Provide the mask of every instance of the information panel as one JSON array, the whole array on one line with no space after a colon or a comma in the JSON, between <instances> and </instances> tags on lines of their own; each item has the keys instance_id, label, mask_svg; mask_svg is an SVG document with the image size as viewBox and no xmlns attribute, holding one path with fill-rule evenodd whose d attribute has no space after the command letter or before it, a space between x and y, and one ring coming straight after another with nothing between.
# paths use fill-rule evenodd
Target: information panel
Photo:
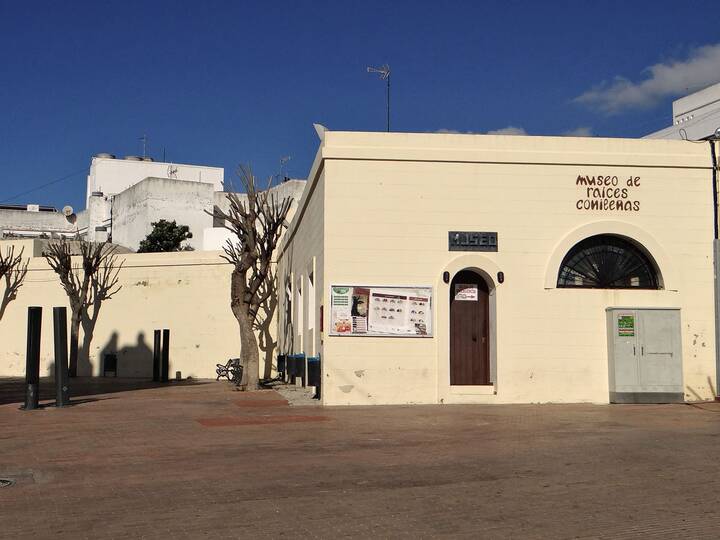
<instances>
[{"instance_id":1,"label":"information panel","mask_svg":"<svg viewBox=\"0 0 720 540\"><path fill-rule=\"evenodd\" d=\"M623 337L635 337L635 320L634 315L630 314L625 315L618 315L618 336Z\"/></svg>"},{"instance_id":2,"label":"information panel","mask_svg":"<svg viewBox=\"0 0 720 540\"><path fill-rule=\"evenodd\" d=\"M384 287L362 286L331 286L330 335L365 336L389 336L428 337L432 336L432 287Z\"/></svg>"}]
</instances>

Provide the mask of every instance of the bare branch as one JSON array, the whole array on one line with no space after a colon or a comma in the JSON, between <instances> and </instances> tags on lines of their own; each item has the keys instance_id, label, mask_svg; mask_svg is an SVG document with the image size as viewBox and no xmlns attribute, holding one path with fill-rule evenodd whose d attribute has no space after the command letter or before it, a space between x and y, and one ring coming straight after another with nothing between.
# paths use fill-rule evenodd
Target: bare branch
<instances>
[{"instance_id":1,"label":"bare branch","mask_svg":"<svg viewBox=\"0 0 720 540\"><path fill-rule=\"evenodd\" d=\"M9 303L16 299L18 292L22 285L27 274L29 262L29 258L23 261L24 248L21 249L18 255L15 255L15 246L10 246L6 251L4 256L0 250L0 279L5 280L5 287L2 298L0 300L0 318L1 320Z\"/></svg>"},{"instance_id":2,"label":"bare branch","mask_svg":"<svg viewBox=\"0 0 720 540\"><path fill-rule=\"evenodd\" d=\"M70 366L71 372L76 371L77 361L77 326L82 324L88 346L98 317L103 301L110 299L120 290L119 275L124 263L119 263L115 252L116 248L106 242L96 243L80 240L72 244L63 239L57 242L50 243L43 254L49 265L58 276L62 286L68 297L72 313L71 328L71 343ZM75 259L79 264L73 263L72 245L78 246L79 256Z\"/></svg>"}]
</instances>

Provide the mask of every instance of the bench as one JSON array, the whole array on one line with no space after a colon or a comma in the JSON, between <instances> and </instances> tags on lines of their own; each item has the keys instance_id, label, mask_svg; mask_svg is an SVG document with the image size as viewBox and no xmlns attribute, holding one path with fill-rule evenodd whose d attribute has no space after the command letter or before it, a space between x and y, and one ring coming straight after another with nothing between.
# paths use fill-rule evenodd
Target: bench
<instances>
[{"instance_id":1,"label":"bench","mask_svg":"<svg viewBox=\"0 0 720 540\"><path fill-rule=\"evenodd\" d=\"M230 358L226 364L216 364L216 375L217 373L216 381L219 381L222 376L226 378L237 386L241 384L243 371L243 367L240 358Z\"/></svg>"}]
</instances>

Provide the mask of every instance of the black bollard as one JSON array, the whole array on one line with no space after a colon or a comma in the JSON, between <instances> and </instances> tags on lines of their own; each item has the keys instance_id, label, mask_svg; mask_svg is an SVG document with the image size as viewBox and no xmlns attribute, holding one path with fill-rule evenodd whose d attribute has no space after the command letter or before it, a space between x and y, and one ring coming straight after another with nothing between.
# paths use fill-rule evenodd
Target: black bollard
<instances>
[{"instance_id":1,"label":"black bollard","mask_svg":"<svg viewBox=\"0 0 720 540\"><path fill-rule=\"evenodd\" d=\"M67 308L63 307L53 307L54 337L55 367L56 407L64 407L69 405L68 366L67 327Z\"/></svg>"},{"instance_id":2,"label":"black bollard","mask_svg":"<svg viewBox=\"0 0 720 540\"><path fill-rule=\"evenodd\" d=\"M40 349L41 331L42 311L42 307L29 307L28 312L26 366L26 395L24 409L29 410L37 409L39 405L39 381L40 359Z\"/></svg>"},{"instance_id":3,"label":"black bollard","mask_svg":"<svg viewBox=\"0 0 720 540\"><path fill-rule=\"evenodd\" d=\"M154 333L153 363L153 381L158 383L161 379L161 330L155 330Z\"/></svg>"},{"instance_id":4,"label":"black bollard","mask_svg":"<svg viewBox=\"0 0 720 540\"><path fill-rule=\"evenodd\" d=\"M170 333L169 329L163 329L162 356L162 373L161 378L162 382L169 382L169 347Z\"/></svg>"}]
</instances>

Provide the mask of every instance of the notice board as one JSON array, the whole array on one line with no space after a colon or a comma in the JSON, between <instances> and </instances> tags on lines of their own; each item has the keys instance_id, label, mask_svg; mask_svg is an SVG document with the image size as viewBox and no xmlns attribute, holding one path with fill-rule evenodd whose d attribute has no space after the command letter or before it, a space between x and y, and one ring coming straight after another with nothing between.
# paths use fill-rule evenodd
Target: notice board
<instances>
[{"instance_id":1,"label":"notice board","mask_svg":"<svg viewBox=\"0 0 720 540\"><path fill-rule=\"evenodd\" d=\"M432 337L432 287L349 286L345 285L331 285L330 335L345 336L387 336Z\"/></svg>"}]
</instances>

